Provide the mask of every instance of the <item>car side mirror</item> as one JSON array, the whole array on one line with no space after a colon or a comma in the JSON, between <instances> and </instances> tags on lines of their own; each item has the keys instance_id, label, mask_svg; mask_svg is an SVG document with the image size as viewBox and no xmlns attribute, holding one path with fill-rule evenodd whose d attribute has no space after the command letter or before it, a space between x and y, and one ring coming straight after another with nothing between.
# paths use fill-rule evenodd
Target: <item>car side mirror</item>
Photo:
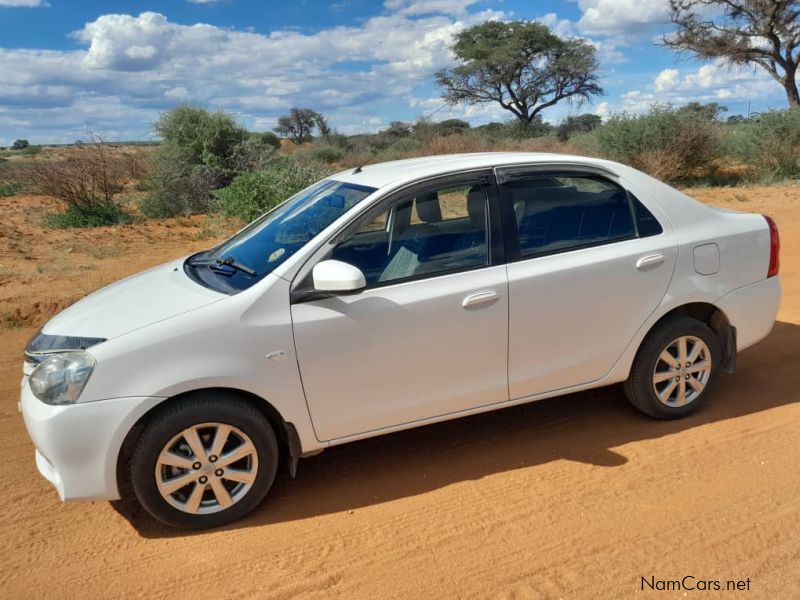
<instances>
[{"instance_id":1,"label":"car side mirror","mask_svg":"<svg viewBox=\"0 0 800 600\"><path fill-rule=\"evenodd\" d=\"M366 280L362 271L356 267L347 263L336 260L325 260L316 264L313 269L312 273L314 289L321 292L351 292L360 290L366 286Z\"/></svg>"}]
</instances>

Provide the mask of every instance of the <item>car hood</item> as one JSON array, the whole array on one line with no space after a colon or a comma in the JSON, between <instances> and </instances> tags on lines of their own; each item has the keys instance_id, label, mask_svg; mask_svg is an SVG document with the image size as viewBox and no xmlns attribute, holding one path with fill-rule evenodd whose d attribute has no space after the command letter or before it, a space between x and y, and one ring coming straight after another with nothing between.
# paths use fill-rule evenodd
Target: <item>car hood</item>
<instances>
[{"instance_id":1,"label":"car hood","mask_svg":"<svg viewBox=\"0 0 800 600\"><path fill-rule=\"evenodd\" d=\"M223 299L229 296L204 287L190 279L184 271L182 258L126 278L94 292L75 303L48 321L41 332L48 335L79 336L109 339L142 327L192 310Z\"/></svg>"}]
</instances>

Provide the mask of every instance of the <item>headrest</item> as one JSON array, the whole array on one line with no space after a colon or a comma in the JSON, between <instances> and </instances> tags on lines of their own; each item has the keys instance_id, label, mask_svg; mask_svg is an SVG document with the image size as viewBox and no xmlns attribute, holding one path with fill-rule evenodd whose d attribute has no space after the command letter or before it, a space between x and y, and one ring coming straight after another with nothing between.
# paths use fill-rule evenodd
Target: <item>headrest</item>
<instances>
[{"instance_id":1,"label":"headrest","mask_svg":"<svg viewBox=\"0 0 800 600\"><path fill-rule=\"evenodd\" d=\"M437 191L433 191L416 197L416 207L418 216L423 222L430 223L439 223L442 219L442 215Z\"/></svg>"},{"instance_id":2,"label":"headrest","mask_svg":"<svg viewBox=\"0 0 800 600\"><path fill-rule=\"evenodd\" d=\"M467 195L467 209L470 219L475 226L484 227L485 222L486 204L486 196L483 187L479 185L474 185L469 191Z\"/></svg>"}]
</instances>

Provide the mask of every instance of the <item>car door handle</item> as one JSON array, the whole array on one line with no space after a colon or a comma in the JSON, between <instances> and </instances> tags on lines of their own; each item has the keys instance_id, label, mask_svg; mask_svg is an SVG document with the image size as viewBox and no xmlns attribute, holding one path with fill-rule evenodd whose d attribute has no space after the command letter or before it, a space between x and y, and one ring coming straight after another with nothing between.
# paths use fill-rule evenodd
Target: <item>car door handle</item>
<instances>
[{"instance_id":1,"label":"car door handle","mask_svg":"<svg viewBox=\"0 0 800 600\"><path fill-rule=\"evenodd\" d=\"M493 290L484 290L470 294L465 297L462 302L462 307L466 308L489 303L497 301L500 297L499 293Z\"/></svg>"},{"instance_id":2,"label":"car door handle","mask_svg":"<svg viewBox=\"0 0 800 600\"><path fill-rule=\"evenodd\" d=\"M645 268L654 266L663 263L665 260L665 256L660 253L656 253L641 257L636 263L636 268L641 270Z\"/></svg>"}]
</instances>

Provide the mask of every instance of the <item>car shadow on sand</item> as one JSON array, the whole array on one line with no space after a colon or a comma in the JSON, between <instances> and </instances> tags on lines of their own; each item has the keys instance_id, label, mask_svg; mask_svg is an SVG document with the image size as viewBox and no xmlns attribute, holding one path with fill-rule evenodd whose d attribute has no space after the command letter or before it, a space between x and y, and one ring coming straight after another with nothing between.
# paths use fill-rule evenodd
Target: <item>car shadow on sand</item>
<instances>
[{"instance_id":1,"label":"car shadow on sand","mask_svg":"<svg viewBox=\"0 0 800 600\"><path fill-rule=\"evenodd\" d=\"M712 402L700 412L678 421L657 421L641 415L628 404L620 385L540 401L330 448L318 456L300 461L296 479L291 479L282 467L271 491L259 507L243 519L226 527L230 529L256 527L350 510L425 493L460 481L475 480L495 473L536 466L563 459L611 468L625 464L629 460L613 449L633 441L656 438L704 425L798 402L800 326L779 321L768 338L740 355L737 374L721 376ZM132 499L111 502L115 510L125 517L142 537L177 537L205 533L174 530L155 521Z\"/></svg>"}]
</instances>

